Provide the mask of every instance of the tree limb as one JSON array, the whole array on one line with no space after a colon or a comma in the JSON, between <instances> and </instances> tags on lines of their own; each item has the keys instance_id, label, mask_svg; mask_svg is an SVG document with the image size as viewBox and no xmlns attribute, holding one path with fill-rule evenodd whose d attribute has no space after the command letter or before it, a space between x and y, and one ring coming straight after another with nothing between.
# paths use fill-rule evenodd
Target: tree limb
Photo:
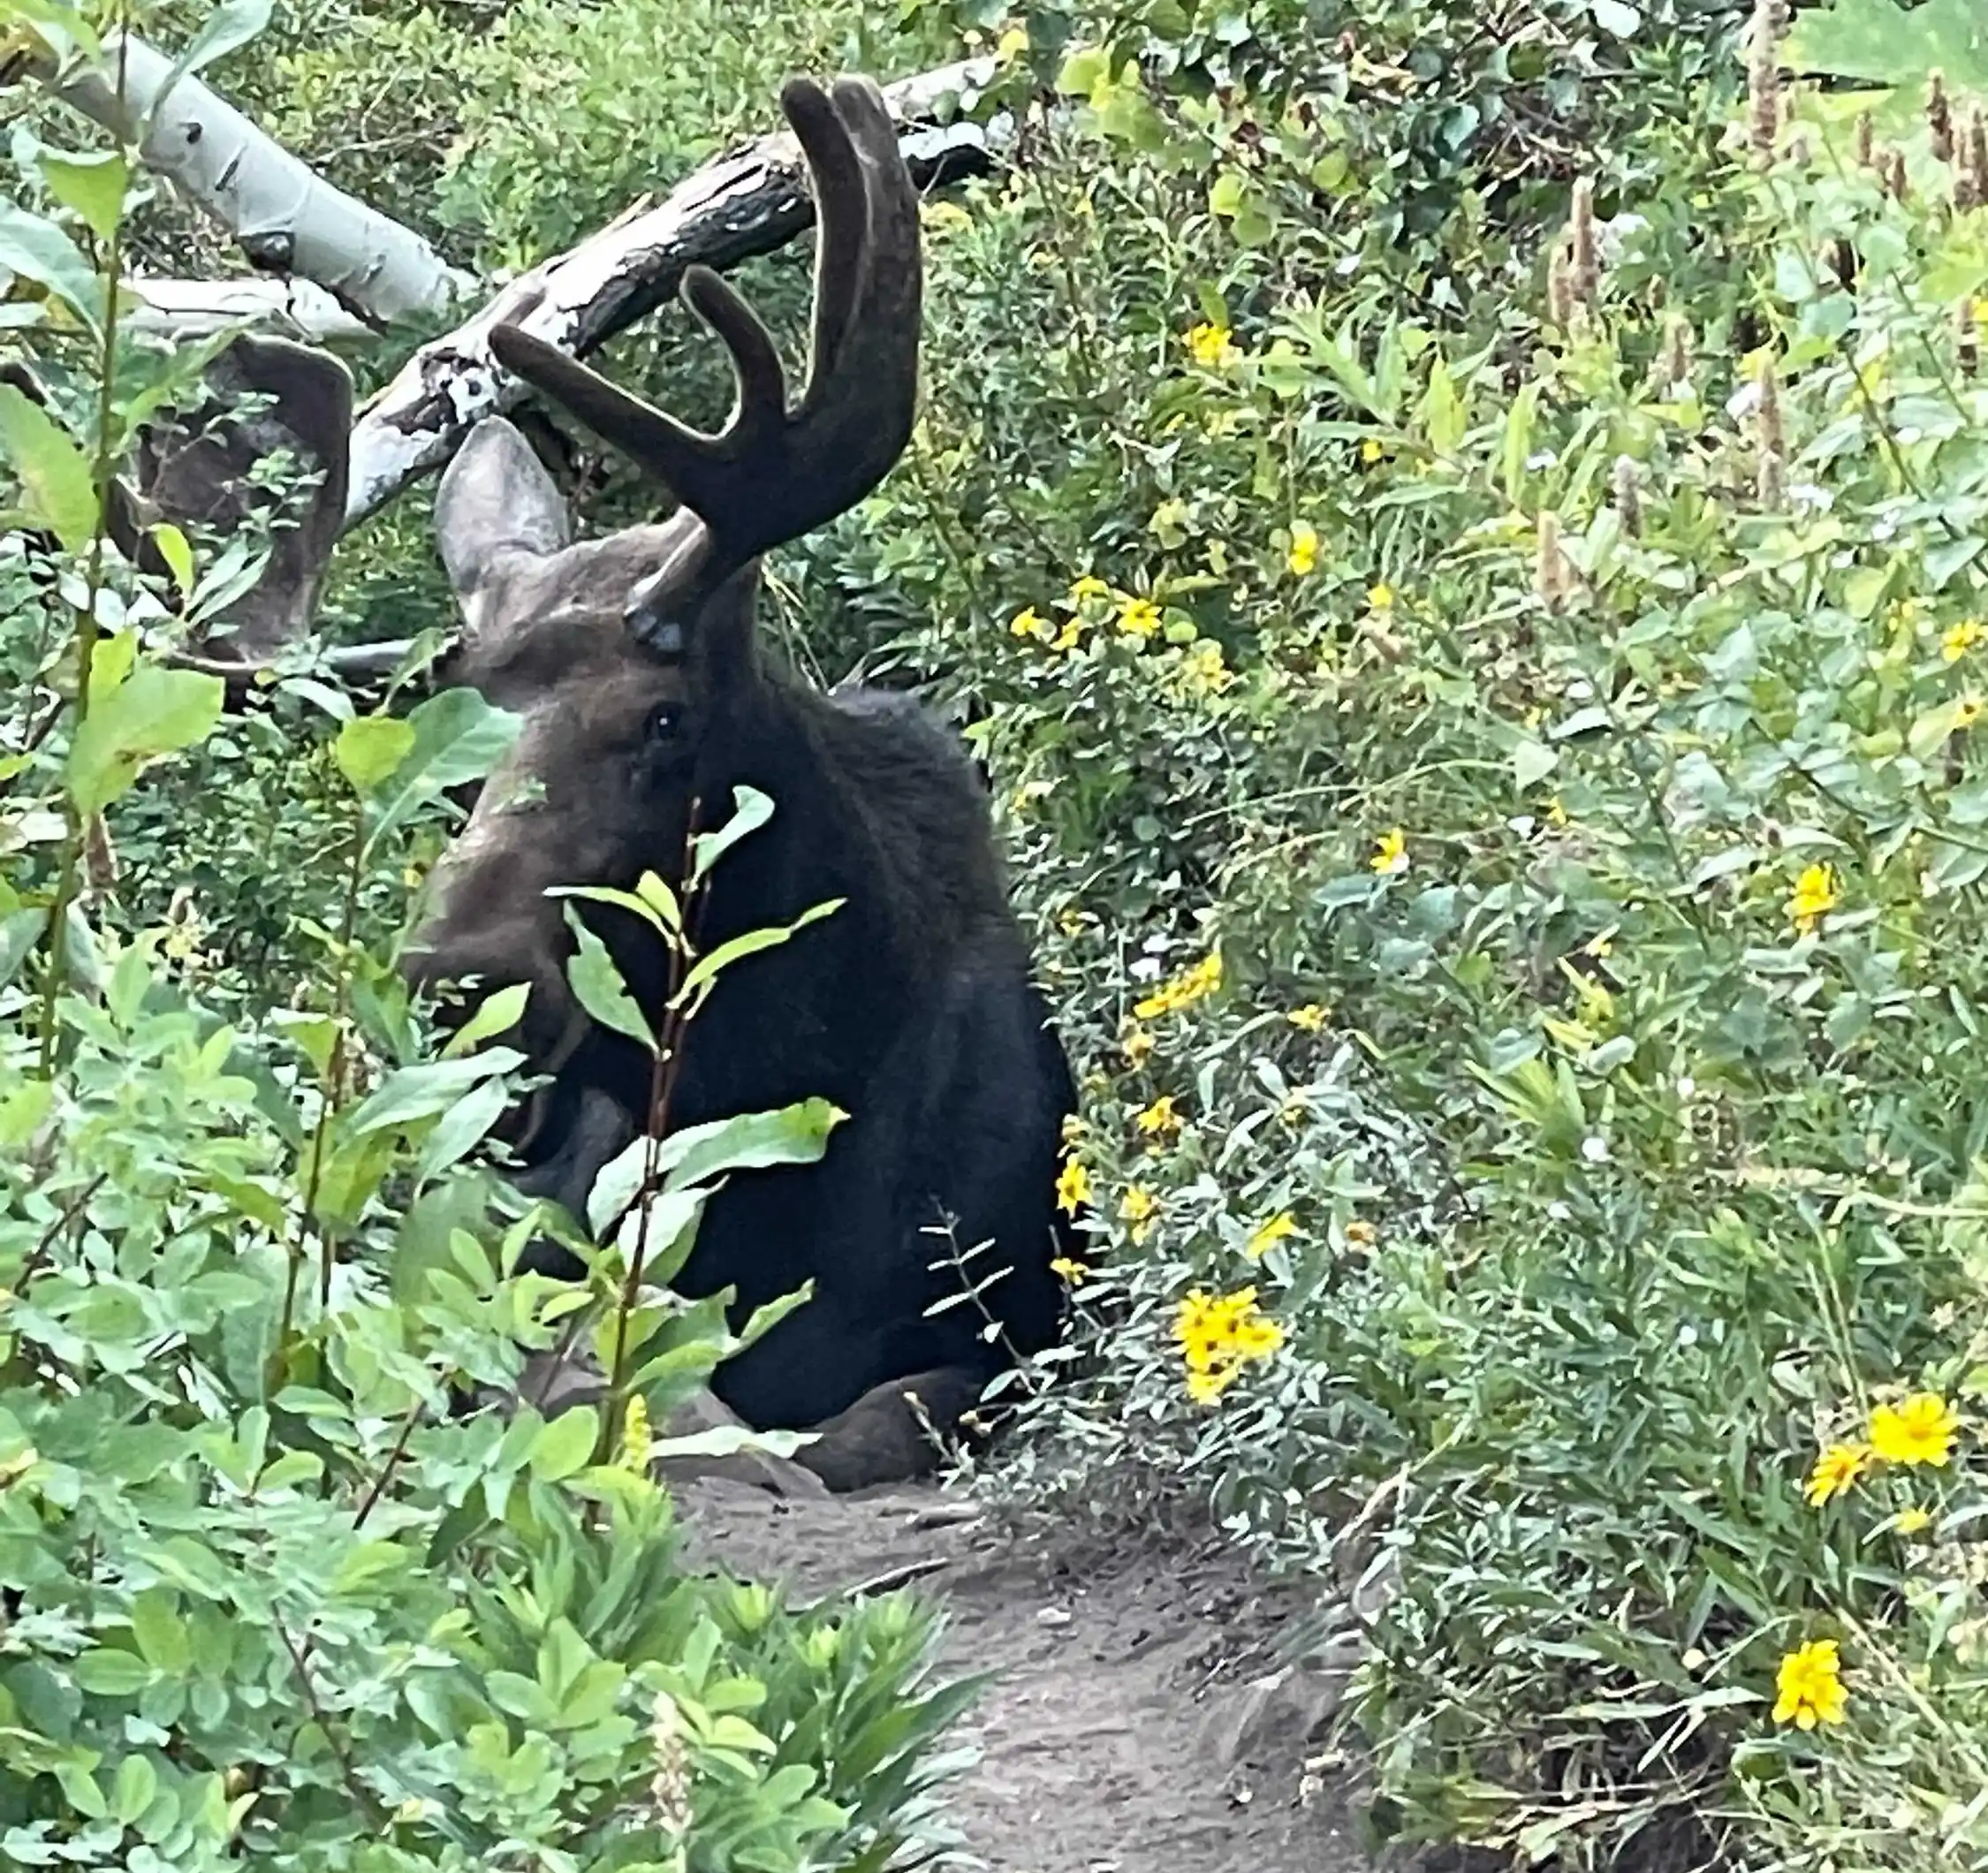
<instances>
[{"instance_id":1,"label":"tree limb","mask_svg":"<svg viewBox=\"0 0 1988 1873\"><path fill-rule=\"evenodd\" d=\"M697 170L658 205L639 204L575 248L531 269L461 327L422 347L364 412L353 430L346 519L348 528L379 510L414 480L444 465L477 421L513 406L523 388L495 367L487 345L491 329L507 322L582 357L670 300L692 263L723 269L778 247L812 223L814 213L798 144L785 133L765 136ZM914 181L921 189L985 170L1014 134L1013 120L1004 112L989 124L943 120L953 101L967 105L995 74L993 60L968 60L899 81L884 91Z\"/></svg>"},{"instance_id":2,"label":"tree limb","mask_svg":"<svg viewBox=\"0 0 1988 1873\"><path fill-rule=\"evenodd\" d=\"M126 329L159 333L178 340L194 340L246 322L307 342L332 346L351 344L372 337L372 328L346 310L329 291L304 278L240 277L208 282L146 276L127 279L126 288L140 303L121 319Z\"/></svg>"},{"instance_id":3,"label":"tree limb","mask_svg":"<svg viewBox=\"0 0 1988 1873\"><path fill-rule=\"evenodd\" d=\"M254 266L316 282L357 317L375 326L446 308L474 288L475 281L448 268L439 254L416 232L334 187L196 77L184 76L168 88L173 61L135 34L106 41L102 64L63 72L50 54L29 67L64 102L125 141L138 141L140 159L228 230Z\"/></svg>"}]
</instances>

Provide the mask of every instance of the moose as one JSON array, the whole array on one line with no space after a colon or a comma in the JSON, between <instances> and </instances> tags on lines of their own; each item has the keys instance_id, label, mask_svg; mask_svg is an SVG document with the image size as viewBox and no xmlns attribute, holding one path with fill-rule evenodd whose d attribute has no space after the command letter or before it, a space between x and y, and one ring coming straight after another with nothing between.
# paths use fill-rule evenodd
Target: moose
<instances>
[{"instance_id":1,"label":"moose","mask_svg":"<svg viewBox=\"0 0 1988 1873\"><path fill-rule=\"evenodd\" d=\"M564 886L632 887L645 870L678 883L689 835L749 786L774 800L773 818L716 867L699 909L703 949L839 899L834 914L729 970L681 1043L666 1118L672 1129L820 1096L846 1112L817 1161L737 1173L713 1195L675 1287L690 1298L735 1289L734 1321L812 1280L814 1296L713 1376L717 1400L752 1428L816 1429L801 1459L831 1490L902 1479L931 1461L930 1429L955 1429L1011 1360L1056 1342L1063 1294L1052 1262L1068 1245L1054 1185L1074 1083L1007 891L983 783L957 737L908 696L856 686L822 694L784 664L755 626L763 555L829 522L876 489L909 444L915 406L922 286L917 199L880 92L865 79L793 81L781 94L817 206L812 328L806 387L792 403L775 344L752 308L713 271L690 269L680 296L730 353L737 400L722 433L700 434L512 326L491 334L497 361L655 480L678 504L664 520L578 540L563 496L518 427L493 416L474 428L438 487L435 532L463 628L436 673L522 718L513 747L472 800L405 957L412 983L444 997L451 985L529 986L514 1043L542 1080L512 1132L519 1187L582 1217L594 1177L651 1121L649 1058L587 1016L567 982ZM590 901L584 914L652 1017L668 996L665 952L637 918ZM329 550L327 485L342 490L345 466L302 413L288 421L300 454L331 454L291 550ZM577 1278L581 1264L548 1239L527 1255L541 1273ZM276 398L307 409L311 353L286 348L293 381Z\"/></svg>"}]
</instances>

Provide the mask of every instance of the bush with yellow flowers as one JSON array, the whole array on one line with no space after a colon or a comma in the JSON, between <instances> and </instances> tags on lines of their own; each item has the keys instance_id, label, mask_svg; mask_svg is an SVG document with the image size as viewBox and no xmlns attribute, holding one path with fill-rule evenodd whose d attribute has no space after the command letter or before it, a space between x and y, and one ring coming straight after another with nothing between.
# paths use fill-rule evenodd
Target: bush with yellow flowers
<instances>
[{"instance_id":1,"label":"bush with yellow flowers","mask_svg":"<svg viewBox=\"0 0 1988 1873\"><path fill-rule=\"evenodd\" d=\"M1978 1488L1973 1332L1988 1271L1981 891L1988 875L1988 184L1972 155L1988 69L1923 90L1939 32L1879 0L1837 0L1790 31L1778 6L1727 8L1723 38L1652 18L1634 87L1569 80L1610 133L1572 136L1521 183L1404 190L1425 129L1478 81L1457 8L1362 6L1350 53L1272 7L1231 48L1070 8L1071 43L1037 58L1056 109L1022 95L1027 155L934 239L929 408L908 465L824 558L841 582L889 582L899 662L955 693L986 761L1085 1093L1068 1172L1088 1245L1066 1268L1081 1332L1007 1476L1076 1509L1187 1488L1263 1555L1320 1581L1389 1580L1352 1711L1374 1755L1384 1829L1589 1866L1622 1847L1656 1865L1946 1867L1981 1857L1979 1624L1959 1595ZM1795 77L1834 66L1894 88L1848 101ZM1481 182L1509 151L1474 140Z\"/></svg>"}]
</instances>

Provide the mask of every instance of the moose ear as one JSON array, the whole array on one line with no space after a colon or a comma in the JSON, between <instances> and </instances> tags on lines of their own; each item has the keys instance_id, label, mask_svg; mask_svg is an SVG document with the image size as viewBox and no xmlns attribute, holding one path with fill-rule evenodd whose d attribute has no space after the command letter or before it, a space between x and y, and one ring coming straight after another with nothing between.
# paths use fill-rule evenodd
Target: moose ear
<instances>
[{"instance_id":1,"label":"moose ear","mask_svg":"<svg viewBox=\"0 0 1988 1873\"><path fill-rule=\"evenodd\" d=\"M435 525L439 550L452 588L474 626L475 603L510 559L543 557L568 545L572 532L565 503L552 478L521 433L507 421L492 416L477 424L444 474L436 500Z\"/></svg>"},{"instance_id":2,"label":"moose ear","mask_svg":"<svg viewBox=\"0 0 1988 1873\"><path fill-rule=\"evenodd\" d=\"M330 555L344 526L354 392L350 375L336 357L287 340L245 333L234 340L207 368L207 398L168 428L151 430L140 439L134 499L114 501L113 531L122 536L154 520L197 525L227 536L253 517L270 524L269 556L255 583L221 612L211 628L226 634L219 654L249 662L263 661L308 631ZM315 479L300 510L290 490L272 491L254 472L261 461L281 453L292 458L295 469ZM141 565L156 557L147 540L120 541L128 553L135 544ZM260 406L245 412L231 407L253 393Z\"/></svg>"}]
</instances>

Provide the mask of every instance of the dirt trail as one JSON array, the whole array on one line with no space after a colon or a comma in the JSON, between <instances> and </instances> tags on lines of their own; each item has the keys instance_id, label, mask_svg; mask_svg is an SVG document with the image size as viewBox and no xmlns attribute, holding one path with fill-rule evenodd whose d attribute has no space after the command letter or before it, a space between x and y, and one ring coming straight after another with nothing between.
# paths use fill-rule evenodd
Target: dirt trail
<instances>
[{"instance_id":1,"label":"dirt trail","mask_svg":"<svg viewBox=\"0 0 1988 1873\"><path fill-rule=\"evenodd\" d=\"M951 1810L971 1860L997 1873L1362 1873L1366 1867L1340 1771L1317 1738L1343 1685L1343 1668L1279 1668L1275 1638L1302 1601L1266 1589L1220 1549L1150 1543L1112 1549L1039 1528L1020 1536L976 1517L973 1505L928 1490L830 1498L784 1498L743 1484L706 1480L682 1484L678 1493L694 1550L744 1575L788 1581L800 1598L914 1577L949 1610L948 1661L962 1669L1000 1671L961 1728L981 1761L951 1788Z\"/></svg>"}]
</instances>

